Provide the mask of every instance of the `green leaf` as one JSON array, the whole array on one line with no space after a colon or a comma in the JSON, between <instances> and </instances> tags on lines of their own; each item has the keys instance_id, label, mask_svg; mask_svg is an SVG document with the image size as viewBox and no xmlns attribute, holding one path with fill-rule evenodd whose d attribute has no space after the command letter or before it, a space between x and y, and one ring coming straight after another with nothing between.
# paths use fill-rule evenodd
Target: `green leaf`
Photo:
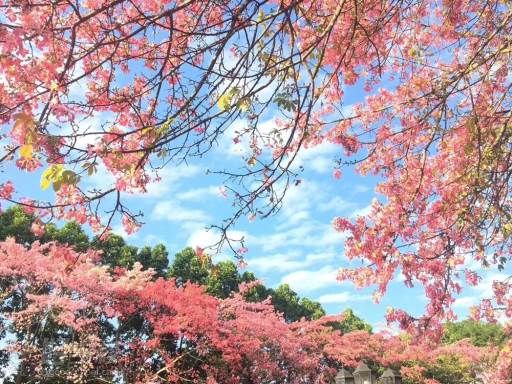
<instances>
[{"instance_id":1,"label":"green leaf","mask_svg":"<svg viewBox=\"0 0 512 384\"><path fill-rule=\"evenodd\" d=\"M54 181L52 185L53 186L53 190L56 192L57 192L61 189L62 183L62 181L60 180L56 180L58 181Z\"/></svg>"},{"instance_id":2,"label":"green leaf","mask_svg":"<svg viewBox=\"0 0 512 384\"><path fill-rule=\"evenodd\" d=\"M65 170L64 172L63 170L61 177L62 183L70 185L72 185L76 184L77 180L77 176L74 171L69 170Z\"/></svg>"},{"instance_id":3,"label":"green leaf","mask_svg":"<svg viewBox=\"0 0 512 384\"><path fill-rule=\"evenodd\" d=\"M251 104L251 102L249 98L245 97L243 98L237 102L237 107L243 112L248 112L250 108Z\"/></svg>"}]
</instances>

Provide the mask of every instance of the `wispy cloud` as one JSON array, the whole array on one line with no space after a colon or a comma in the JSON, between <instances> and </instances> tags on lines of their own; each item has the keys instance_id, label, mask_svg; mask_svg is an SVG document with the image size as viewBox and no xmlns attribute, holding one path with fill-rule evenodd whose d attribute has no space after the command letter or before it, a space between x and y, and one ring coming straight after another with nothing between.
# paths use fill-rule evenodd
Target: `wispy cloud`
<instances>
[{"instance_id":1,"label":"wispy cloud","mask_svg":"<svg viewBox=\"0 0 512 384\"><path fill-rule=\"evenodd\" d=\"M339 196L335 196L327 201L323 202L318 205L318 209L321 211L335 213L344 212L355 207L354 203L343 198Z\"/></svg>"},{"instance_id":2,"label":"wispy cloud","mask_svg":"<svg viewBox=\"0 0 512 384\"><path fill-rule=\"evenodd\" d=\"M250 268L259 271L264 272L276 271L281 272L290 272L311 267L312 266L331 261L335 258L335 253L326 251L317 253L312 253L304 255L301 250L295 249L288 252L277 253L262 257L251 258L247 260Z\"/></svg>"},{"instance_id":3,"label":"wispy cloud","mask_svg":"<svg viewBox=\"0 0 512 384\"><path fill-rule=\"evenodd\" d=\"M202 168L198 166L183 163L178 165L170 165L163 169L158 171L158 176L160 177L160 181L151 183L148 187L148 192L142 195L153 198L161 197L172 192L176 192L180 184L188 179L195 178L202 172ZM140 196L143 194L137 194L133 196Z\"/></svg>"},{"instance_id":4,"label":"wispy cloud","mask_svg":"<svg viewBox=\"0 0 512 384\"><path fill-rule=\"evenodd\" d=\"M211 216L202 210L183 206L174 201L163 201L156 204L152 213L152 219L157 220L163 220L173 222L208 222L212 220Z\"/></svg>"},{"instance_id":5,"label":"wispy cloud","mask_svg":"<svg viewBox=\"0 0 512 384\"><path fill-rule=\"evenodd\" d=\"M323 304L332 304L336 303L336 304L352 302L361 301L370 301L373 297L370 295L358 295L353 293L347 292L342 292L338 293L327 294L323 295L318 298L318 301Z\"/></svg>"},{"instance_id":6,"label":"wispy cloud","mask_svg":"<svg viewBox=\"0 0 512 384\"><path fill-rule=\"evenodd\" d=\"M284 229L280 228L276 233L259 237L253 237L251 241L251 245L256 245L261 247L262 251L267 252L273 251L286 246L288 248L293 247L326 248L330 246L341 246L347 235L343 233L336 232L333 228L331 224L326 224L310 221L296 225L288 229Z\"/></svg>"},{"instance_id":7,"label":"wispy cloud","mask_svg":"<svg viewBox=\"0 0 512 384\"><path fill-rule=\"evenodd\" d=\"M336 279L337 273L337 269L331 266L327 266L317 270L301 270L290 273L286 275L282 278L281 283L289 284L291 288L301 294L307 293L341 284Z\"/></svg>"},{"instance_id":8,"label":"wispy cloud","mask_svg":"<svg viewBox=\"0 0 512 384\"><path fill-rule=\"evenodd\" d=\"M220 197L220 190L218 186L210 186L192 189L185 191L183 191L176 195L177 199L185 201L204 201L204 199L211 197Z\"/></svg>"},{"instance_id":9,"label":"wispy cloud","mask_svg":"<svg viewBox=\"0 0 512 384\"><path fill-rule=\"evenodd\" d=\"M204 227L196 230L189 235L186 246L206 248L212 251L217 251L217 245L221 239L221 233L213 229L209 229ZM247 232L232 230L227 232L227 237L233 241L232 245L235 247L239 245L237 242L243 239L246 240L248 236ZM216 261L233 258L230 252L224 253L222 251L229 251L227 242L225 242L222 249L216 254L214 254L214 260Z\"/></svg>"},{"instance_id":10,"label":"wispy cloud","mask_svg":"<svg viewBox=\"0 0 512 384\"><path fill-rule=\"evenodd\" d=\"M479 300L477 296L467 296L463 297L457 298L453 304L453 307L458 309L467 308L477 305Z\"/></svg>"},{"instance_id":11,"label":"wispy cloud","mask_svg":"<svg viewBox=\"0 0 512 384\"><path fill-rule=\"evenodd\" d=\"M356 218L360 216L364 216L368 215L371 211L372 207L371 204L368 205L362 208L357 209L351 212L350 217L352 218Z\"/></svg>"},{"instance_id":12,"label":"wispy cloud","mask_svg":"<svg viewBox=\"0 0 512 384\"><path fill-rule=\"evenodd\" d=\"M303 166L306 170L310 170L322 174L326 174L331 173L334 168L334 159L340 152L340 146L327 142L311 147L303 149L296 158L294 163L294 167Z\"/></svg>"}]
</instances>

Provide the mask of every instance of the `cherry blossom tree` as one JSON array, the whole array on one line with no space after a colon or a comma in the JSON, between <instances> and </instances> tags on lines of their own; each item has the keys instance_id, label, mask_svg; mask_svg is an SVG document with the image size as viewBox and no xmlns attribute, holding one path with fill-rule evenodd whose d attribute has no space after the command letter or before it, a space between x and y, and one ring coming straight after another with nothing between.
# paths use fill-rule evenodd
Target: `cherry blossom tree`
<instances>
[{"instance_id":1,"label":"cherry blossom tree","mask_svg":"<svg viewBox=\"0 0 512 384\"><path fill-rule=\"evenodd\" d=\"M158 182L160 168L208 152L237 118L247 123L228 139L247 143L250 150L242 170L219 170L239 209L219 228L224 232L242 215L265 217L279 209L286 186L299 181L291 166L299 150L329 142L340 146L340 157L333 177L340 179L342 164L354 164L358 172L382 177L370 214L353 221L338 217L333 223L337 230L351 232L345 248L347 257L364 261L363 268L341 271L339 277L360 286L377 285L376 300L385 293L389 282L401 273L407 285L422 284L429 302L425 315L418 318L394 309L387 318L398 321L404 329L439 330L439 320L455 318L450 308L464 281L470 285L480 284L478 265L503 269L510 260L510 244L511 94L512 10L509 0L336 1L330 0L215 1L0 1L0 117L3 138L7 143L0 164L14 163L20 172L41 170L41 187L55 189L55 200L37 202L33 196L20 196L12 179L0 182L0 196L4 201L20 204L42 217L32 230L41 234L44 221L56 218L88 223L97 233L105 233L117 213L128 233L139 228L139 213L130 211L123 198L127 193L144 192L150 182ZM512 287L510 278L494 282L494 296L484 301L474 315L493 321L497 316L512 317ZM114 184L87 190L82 180L101 168L115 178ZM345 93L353 86L363 86L368 96L347 113ZM260 115L271 107L277 109L275 127L270 131L261 129ZM109 214L106 222L99 219L105 210Z\"/></svg>"},{"instance_id":2,"label":"cherry blossom tree","mask_svg":"<svg viewBox=\"0 0 512 384\"><path fill-rule=\"evenodd\" d=\"M251 303L244 300L244 294L259 282L243 283L239 292L224 300L205 294L202 287L192 284L180 286L173 280L153 279L153 270L143 271L138 263L131 269L118 268L114 273L99 263L101 256L93 251L78 253L69 247L54 243L22 245L10 238L0 244L0 321L16 336L2 340L8 352L16 358L5 373L7 382L61 383L180 383L193 382L216 383L330 383L338 366L355 367L361 359L379 364L403 366L403 374L419 383L437 383L429 378L422 366L449 357L456 359L468 369L488 373L496 352L491 348L476 347L464 342L443 347L413 343L409 339L359 331L343 334L329 325L341 317L325 317L319 320L288 323L276 313L269 302Z\"/></svg>"}]
</instances>

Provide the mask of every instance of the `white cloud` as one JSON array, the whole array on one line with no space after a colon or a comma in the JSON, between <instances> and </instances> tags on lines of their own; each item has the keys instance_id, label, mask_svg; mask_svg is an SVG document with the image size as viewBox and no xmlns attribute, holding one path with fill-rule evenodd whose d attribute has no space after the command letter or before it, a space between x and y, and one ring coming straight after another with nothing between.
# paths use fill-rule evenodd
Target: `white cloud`
<instances>
[{"instance_id":1,"label":"white cloud","mask_svg":"<svg viewBox=\"0 0 512 384\"><path fill-rule=\"evenodd\" d=\"M85 179L87 184L93 188L102 189L102 190L106 189L111 186L115 184L115 179L113 176L106 168L101 162L97 168L97 172L90 176Z\"/></svg>"},{"instance_id":2,"label":"white cloud","mask_svg":"<svg viewBox=\"0 0 512 384\"><path fill-rule=\"evenodd\" d=\"M259 271L265 272L272 271L289 272L300 269L304 269L313 266L331 261L336 258L336 253L332 251L326 250L322 252L312 253L305 255L299 249L295 249L288 252L282 253L278 253L267 256L252 258L247 260L249 266Z\"/></svg>"},{"instance_id":3,"label":"white cloud","mask_svg":"<svg viewBox=\"0 0 512 384\"><path fill-rule=\"evenodd\" d=\"M176 194L176 198L180 200L189 201L204 201L204 199L210 196L214 196L219 197L220 195L220 191L218 186L209 186L205 187L193 189Z\"/></svg>"},{"instance_id":4,"label":"white cloud","mask_svg":"<svg viewBox=\"0 0 512 384\"><path fill-rule=\"evenodd\" d=\"M247 260L249 268L264 272L272 271L287 272L307 267L309 263L302 255L299 251L295 250L288 253L279 253Z\"/></svg>"},{"instance_id":5,"label":"white cloud","mask_svg":"<svg viewBox=\"0 0 512 384\"><path fill-rule=\"evenodd\" d=\"M166 244L166 241L159 237L152 234L149 234L144 237L143 241L145 245L154 246L158 244Z\"/></svg>"},{"instance_id":6,"label":"white cloud","mask_svg":"<svg viewBox=\"0 0 512 384\"><path fill-rule=\"evenodd\" d=\"M304 222L309 219L310 219L310 215L309 211L305 210L300 210L289 214L289 216L286 221L286 225L289 226L297 224Z\"/></svg>"},{"instance_id":7,"label":"white cloud","mask_svg":"<svg viewBox=\"0 0 512 384\"><path fill-rule=\"evenodd\" d=\"M301 184L289 187L283 200L283 207L280 213L282 216L282 223L281 229L289 225L289 219L300 211L308 211L318 204L327 197L325 190L319 184L309 180L304 180ZM284 188L281 185L280 188Z\"/></svg>"},{"instance_id":8,"label":"white cloud","mask_svg":"<svg viewBox=\"0 0 512 384\"><path fill-rule=\"evenodd\" d=\"M134 232L130 234L127 233L124 229L122 225L118 225L111 228L113 233L122 237L127 240L133 241L134 240L138 238L138 232Z\"/></svg>"},{"instance_id":9,"label":"white cloud","mask_svg":"<svg viewBox=\"0 0 512 384\"><path fill-rule=\"evenodd\" d=\"M326 245L342 245L344 241L348 236L348 232L339 232L335 230L332 226L333 225L326 225L322 234L319 244Z\"/></svg>"},{"instance_id":10,"label":"white cloud","mask_svg":"<svg viewBox=\"0 0 512 384\"><path fill-rule=\"evenodd\" d=\"M296 168L302 165L307 170L312 170L321 174L331 173L334 168L334 161L336 154L340 154L340 147L334 144L327 142L311 147L302 149L302 150L297 156L294 162L294 167Z\"/></svg>"},{"instance_id":11,"label":"white cloud","mask_svg":"<svg viewBox=\"0 0 512 384\"><path fill-rule=\"evenodd\" d=\"M354 210L350 215L351 218L356 218L359 216L365 216L369 214L371 212L372 206L371 204L368 205L362 208Z\"/></svg>"},{"instance_id":12,"label":"white cloud","mask_svg":"<svg viewBox=\"0 0 512 384\"><path fill-rule=\"evenodd\" d=\"M341 111L343 115L344 118L350 118L355 116L355 112L354 110L355 104L348 104L343 106Z\"/></svg>"},{"instance_id":13,"label":"white cloud","mask_svg":"<svg viewBox=\"0 0 512 384\"><path fill-rule=\"evenodd\" d=\"M71 126L65 126L64 131L59 134L72 134L75 139L70 139L69 143L75 147L84 150L86 150L89 145L94 145L104 134L92 132L102 132L102 126L108 122L113 120L112 114L107 112L103 112L99 114L93 114L77 122L77 125L72 128ZM76 131L72 130L76 128Z\"/></svg>"},{"instance_id":14,"label":"white cloud","mask_svg":"<svg viewBox=\"0 0 512 384\"><path fill-rule=\"evenodd\" d=\"M154 198L161 197L169 193L177 190L181 181L198 176L201 171L200 166L188 165L184 163L175 166L169 165L161 170L156 171L153 177L159 176L161 180L157 182L154 181L147 185L147 193L127 193L123 196L132 198L141 197ZM104 189L115 184L115 179L111 173L106 168L103 164L100 164L96 173L86 179L87 184L93 188Z\"/></svg>"},{"instance_id":15,"label":"white cloud","mask_svg":"<svg viewBox=\"0 0 512 384\"><path fill-rule=\"evenodd\" d=\"M248 153L249 145L247 141L245 136L242 137L240 142L236 143L234 141L235 137L237 137L240 132L244 131L247 127L247 122L241 119L236 119L238 120L233 121L230 125L221 136L219 139L219 145L216 151L224 156L240 157Z\"/></svg>"},{"instance_id":16,"label":"white cloud","mask_svg":"<svg viewBox=\"0 0 512 384\"><path fill-rule=\"evenodd\" d=\"M467 296L465 297L461 297L456 299L452 306L455 308L469 308L469 307L477 305L479 300L478 297L474 296Z\"/></svg>"},{"instance_id":17,"label":"white cloud","mask_svg":"<svg viewBox=\"0 0 512 384\"><path fill-rule=\"evenodd\" d=\"M354 203L351 202L339 196L334 196L329 200L325 202L323 202L318 205L318 209L321 211L332 212L342 212L354 207Z\"/></svg>"},{"instance_id":18,"label":"white cloud","mask_svg":"<svg viewBox=\"0 0 512 384\"><path fill-rule=\"evenodd\" d=\"M133 196L161 197L170 192L176 190L181 181L187 179L194 178L200 174L201 168L198 166L181 163L182 164L176 165L169 164L161 170L157 170L158 176L162 179L158 182L153 182L148 185L147 193L143 194L134 194Z\"/></svg>"},{"instance_id":19,"label":"white cloud","mask_svg":"<svg viewBox=\"0 0 512 384\"><path fill-rule=\"evenodd\" d=\"M505 280L508 276L507 274L494 272L491 272L484 275L480 283L476 286L470 288L470 292L474 292L475 295L458 297L455 301L453 305L454 309L467 309L470 307L479 305L482 299L490 298L494 298L494 293L492 287L493 281L501 281ZM504 320L503 314L498 314L498 321Z\"/></svg>"},{"instance_id":20,"label":"white cloud","mask_svg":"<svg viewBox=\"0 0 512 384\"><path fill-rule=\"evenodd\" d=\"M180 205L173 201L163 201L156 204L153 210L152 215L153 220L164 220L172 222L208 222L212 220L211 216L205 212L199 209L192 208L188 208Z\"/></svg>"},{"instance_id":21,"label":"white cloud","mask_svg":"<svg viewBox=\"0 0 512 384\"><path fill-rule=\"evenodd\" d=\"M337 274L337 269L330 266L326 266L318 270L299 270L286 275L282 278L281 283L289 284L291 288L300 294L306 293L341 284L336 280Z\"/></svg>"},{"instance_id":22,"label":"white cloud","mask_svg":"<svg viewBox=\"0 0 512 384\"><path fill-rule=\"evenodd\" d=\"M318 301L323 304L343 303L359 301L370 301L373 297L370 295L358 295L348 292L339 292L341 293L326 294L319 297Z\"/></svg>"},{"instance_id":23,"label":"white cloud","mask_svg":"<svg viewBox=\"0 0 512 384\"><path fill-rule=\"evenodd\" d=\"M221 236L220 232L213 229L207 229L203 227L202 229L198 229L191 233L187 241L188 246L205 248L209 248L215 251L220 240L221 240ZM227 236L232 242L233 247L239 246L235 243L241 240L248 240L248 235L246 232L233 230L227 232ZM223 247L220 251L224 250L229 246L224 242Z\"/></svg>"},{"instance_id":24,"label":"white cloud","mask_svg":"<svg viewBox=\"0 0 512 384\"><path fill-rule=\"evenodd\" d=\"M341 247L347 235L346 233L335 232L331 224L326 224L315 222L310 220L299 225L292 226L291 228L278 226L278 232L270 235L266 235L252 238L251 241L253 244L261 246L262 250L265 252L273 251L282 247L298 247L302 248L307 247L316 248L326 248L330 246L336 246Z\"/></svg>"},{"instance_id":25,"label":"white cloud","mask_svg":"<svg viewBox=\"0 0 512 384\"><path fill-rule=\"evenodd\" d=\"M187 241L187 246L206 248L215 245L220 239L220 235L212 230L200 229L202 230L197 230L192 233L189 237Z\"/></svg>"},{"instance_id":26,"label":"white cloud","mask_svg":"<svg viewBox=\"0 0 512 384\"><path fill-rule=\"evenodd\" d=\"M502 281L510 277L506 274L493 272L485 275L477 286L473 287L473 289L479 292L480 298L490 298L494 296L493 288L492 287L494 281Z\"/></svg>"},{"instance_id":27,"label":"white cloud","mask_svg":"<svg viewBox=\"0 0 512 384\"><path fill-rule=\"evenodd\" d=\"M354 191L358 193L364 193L369 191L372 189L368 186L359 184L354 186Z\"/></svg>"},{"instance_id":28,"label":"white cloud","mask_svg":"<svg viewBox=\"0 0 512 384\"><path fill-rule=\"evenodd\" d=\"M372 323L373 332L378 333L385 333L396 336L400 334L402 332L399 327L399 323L395 322L391 324L387 324L386 322L377 322L373 324Z\"/></svg>"}]
</instances>

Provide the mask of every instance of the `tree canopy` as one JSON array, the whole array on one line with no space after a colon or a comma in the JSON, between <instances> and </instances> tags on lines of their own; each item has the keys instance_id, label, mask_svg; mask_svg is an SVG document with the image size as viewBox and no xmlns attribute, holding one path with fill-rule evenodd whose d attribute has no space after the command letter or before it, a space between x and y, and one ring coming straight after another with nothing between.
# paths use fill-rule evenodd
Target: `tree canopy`
<instances>
[{"instance_id":1,"label":"tree canopy","mask_svg":"<svg viewBox=\"0 0 512 384\"><path fill-rule=\"evenodd\" d=\"M339 366L355 367L362 358L379 365L401 367L403 375L410 383L419 384L433 377L466 377L474 381L477 374L486 375L492 380L508 373L507 356L503 355L505 371L494 371L495 351L492 347L476 347L464 341L440 347L414 342L410 339L360 331L343 333L331 326L340 317L324 317L319 320L288 322L267 302L251 303L242 297L250 285L242 286L241 291L225 299L219 299L205 293L205 288L190 282L181 286L172 279L155 278L152 270L144 271L137 261L132 268L119 267L117 271L100 264L101 256L91 249L83 254L56 242L20 245L12 237L0 243L1 340L9 347L2 354L2 374L4 383L21 383L29 381L40 384L52 383L139 382L269 383L282 382L290 383L331 382ZM454 369L438 365L443 360L449 359ZM13 363L7 352L17 356L17 363Z\"/></svg>"},{"instance_id":2,"label":"tree canopy","mask_svg":"<svg viewBox=\"0 0 512 384\"><path fill-rule=\"evenodd\" d=\"M106 381L158 380L165 382L180 380L205 380L214 377L221 382L264 382L271 379L298 383L315 379L329 383L339 366L355 366L364 357L377 370L386 365L402 369L406 384L419 384L431 379L442 384L473 383L477 375L489 374L499 346L508 341L501 326L474 322L445 324L444 345L437 348L411 342L411 338L373 334L371 326L348 309L338 316L327 316L320 303L298 295L286 283L274 289L265 287L250 271L240 272L232 261L215 262L201 249L184 248L168 265L167 251L163 245L138 248L128 244L121 236L110 235L104 239L90 239L77 223L68 223L59 228L55 225L46 226L39 242L31 243L30 227L38 220L15 206L0 214L4 238L0 238L0 259L1 327L0 341L10 346L0 354L1 371L7 384L31 380L39 384ZM286 371L260 373L256 367L262 363L269 367L285 364L290 368ZM18 352L19 365L12 363L12 351ZM305 357L297 350L303 350L312 360L302 361ZM270 348L277 352L270 355L260 353ZM142 370L135 362L143 360L147 359ZM500 361L506 361L507 355L501 351ZM245 337L241 342L238 333L243 330ZM503 376L509 367L503 362ZM243 360L233 360L233 352ZM25 243L21 247L12 239Z\"/></svg>"},{"instance_id":3,"label":"tree canopy","mask_svg":"<svg viewBox=\"0 0 512 384\"><path fill-rule=\"evenodd\" d=\"M399 278L407 287L422 285L428 302L422 314L412 315L399 308L390 308L386 319L413 335L440 338L444 322L455 321L454 301L464 288L481 285L484 269L501 272L492 284L492 292L470 311L474 320L512 319L512 281L509 270L512 253L511 195L512 149L512 6L509 0L416 0L273 0L195 1L191 0L37 1L2 0L0 24L0 130L2 175L0 197L3 208L16 204L36 217L30 232L19 232L20 246L39 254L45 253L32 241L52 232L51 224L60 220L89 226L99 239L112 242L112 262L136 271L141 261L156 268L164 277L164 249L134 249L109 234L114 224L121 223L128 234L140 228L142 212L130 205L127 195L147 192L150 184L160 182L165 167L205 155L224 137L248 148L231 168L209 170L224 178L224 189L231 192L234 210L228 218L212 225L221 234L216 250L226 244L240 259L247 250L242 239L231 239L228 231L241 217L266 219L280 208L289 185L301 184L300 170L293 167L300 153L310 148L333 144L338 150L332 176L342 180L343 167L351 167L360 175L376 176L376 197L369 211L357 217L333 217L333 227L346 239L343 252L353 267L341 269L337 279L352 281L356 287L374 287L377 302L387 291L389 284ZM238 277L230 264L221 264L217 271L223 279L205 282L216 295L227 296ZM275 299L298 317L301 305L319 313L311 303L293 304L297 298L283 287ZM53 236L77 240L75 252L86 253L79 233L69 223L68 233L57 231ZM36 172L42 194L16 176ZM100 171L109 177L93 187L84 181ZM262 124L262 116L271 110L275 117L271 129ZM14 211L11 230L25 225ZM355 101L353 89L365 91Z\"/></svg>"},{"instance_id":4,"label":"tree canopy","mask_svg":"<svg viewBox=\"0 0 512 384\"><path fill-rule=\"evenodd\" d=\"M497 324L484 323L471 320L463 320L463 321L445 324L442 341L446 343L453 343L465 339L469 339L473 345L477 346L496 345L502 344L506 339L506 334L501 325Z\"/></svg>"}]
</instances>

